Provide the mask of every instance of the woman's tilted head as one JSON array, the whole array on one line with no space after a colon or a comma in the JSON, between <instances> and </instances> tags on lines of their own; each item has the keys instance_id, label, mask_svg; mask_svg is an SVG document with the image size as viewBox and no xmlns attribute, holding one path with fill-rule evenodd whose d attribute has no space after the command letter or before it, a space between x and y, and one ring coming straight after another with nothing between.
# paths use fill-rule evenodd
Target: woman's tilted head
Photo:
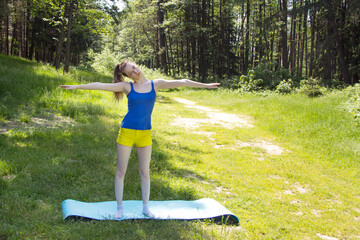
<instances>
[{"instance_id":1,"label":"woman's tilted head","mask_svg":"<svg viewBox=\"0 0 360 240\"><path fill-rule=\"evenodd\" d=\"M126 67L128 63L133 63L129 60L124 60L124 61L116 65L115 69L114 70L114 83L119 82L120 82L124 81L123 76L125 75L126 77L126 74L124 74L124 70Z\"/></svg>"},{"instance_id":2,"label":"woman's tilted head","mask_svg":"<svg viewBox=\"0 0 360 240\"><path fill-rule=\"evenodd\" d=\"M135 82L141 82L144 78L144 76L138 65L130 60L127 59L120 63L116 65L116 66L114 70L114 83L121 82L125 81L124 80L124 76L129 78ZM114 92L116 100L121 100L123 96L123 93L119 92Z\"/></svg>"},{"instance_id":3,"label":"woman's tilted head","mask_svg":"<svg viewBox=\"0 0 360 240\"><path fill-rule=\"evenodd\" d=\"M136 63L129 61L126 64L126 65L123 70L123 75L131 79L135 82L137 82L142 79L143 75L142 71L140 69Z\"/></svg>"},{"instance_id":4,"label":"woman's tilted head","mask_svg":"<svg viewBox=\"0 0 360 240\"><path fill-rule=\"evenodd\" d=\"M124 71L129 63L134 64L129 60L124 60L124 61L116 65L114 71L114 78L113 83L123 82L124 80L124 76L127 76L125 72ZM114 94L117 101L121 100L123 97L123 93L121 92L115 92Z\"/></svg>"}]
</instances>

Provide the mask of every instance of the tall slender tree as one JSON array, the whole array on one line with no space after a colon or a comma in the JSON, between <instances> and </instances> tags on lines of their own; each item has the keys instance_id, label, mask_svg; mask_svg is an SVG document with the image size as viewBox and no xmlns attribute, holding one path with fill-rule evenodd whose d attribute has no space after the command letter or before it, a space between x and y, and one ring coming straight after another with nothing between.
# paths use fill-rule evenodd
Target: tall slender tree
<instances>
[{"instance_id":1,"label":"tall slender tree","mask_svg":"<svg viewBox=\"0 0 360 240\"><path fill-rule=\"evenodd\" d=\"M166 38L164 26L163 27L164 21L164 14L165 16L163 5L165 1L163 0L158 0L157 4L158 8L157 10L158 22L158 32L159 38L158 36L159 42L159 51L158 53L160 57L160 68L166 73L168 73L167 59L166 56Z\"/></svg>"}]
</instances>

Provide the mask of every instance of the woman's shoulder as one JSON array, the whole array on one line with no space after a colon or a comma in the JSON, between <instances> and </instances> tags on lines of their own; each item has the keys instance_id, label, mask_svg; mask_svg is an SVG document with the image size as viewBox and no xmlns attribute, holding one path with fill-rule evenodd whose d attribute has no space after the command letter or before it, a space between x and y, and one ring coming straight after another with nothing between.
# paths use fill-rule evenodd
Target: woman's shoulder
<instances>
[{"instance_id":1,"label":"woman's shoulder","mask_svg":"<svg viewBox=\"0 0 360 240\"><path fill-rule=\"evenodd\" d=\"M161 86L164 82L166 80L162 79L152 79L154 80L150 80L153 82L154 86L154 87L157 91L160 85Z\"/></svg>"},{"instance_id":2,"label":"woman's shoulder","mask_svg":"<svg viewBox=\"0 0 360 240\"><path fill-rule=\"evenodd\" d=\"M131 90L131 83L127 81L123 81L121 82L114 83L117 84L123 89L123 93L124 91L127 95Z\"/></svg>"}]
</instances>

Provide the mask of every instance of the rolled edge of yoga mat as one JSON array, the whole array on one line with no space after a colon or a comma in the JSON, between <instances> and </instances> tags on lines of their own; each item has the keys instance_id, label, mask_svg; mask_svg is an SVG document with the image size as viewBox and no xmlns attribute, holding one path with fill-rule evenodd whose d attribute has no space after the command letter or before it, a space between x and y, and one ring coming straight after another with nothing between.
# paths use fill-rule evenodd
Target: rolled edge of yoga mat
<instances>
[{"instance_id":1,"label":"rolled edge of yoga mat","mask_svg":"<svg viewBox=\"0 0 360 240\"><path fill-rule=\"evenodd\" d=\"M205 198L203 199L195 200L191 201L183 200L155 201L149 201L149 208L155 216L155 218L151 218L157 220L198 220L212 219L215 223L238 224L240 220L232 213L217 201L209 198ZM106 220L114 220L118 221L136 219L151 219L148 217L142 214L142 201L138 200L131 200L123 201L123 218L117 220L114 216L117 206L116 201L94 202L84 202L68 199L62 202L63 219L83 219Z\"/></svg>"}]
</instances>

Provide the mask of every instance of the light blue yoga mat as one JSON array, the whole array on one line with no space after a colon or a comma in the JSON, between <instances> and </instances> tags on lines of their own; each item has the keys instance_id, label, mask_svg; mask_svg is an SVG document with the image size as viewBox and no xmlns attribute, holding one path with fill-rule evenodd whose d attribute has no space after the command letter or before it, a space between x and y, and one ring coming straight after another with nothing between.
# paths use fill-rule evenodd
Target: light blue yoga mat
<instances>
[{"instance_id":1,"label":"light blue yoga mat","mask_svg":"<svg viewBox=\"0 0 360 240\"><path fill-rule=\"evenodd\" d=\"M163 201L149 201L149 208L156 218L150 218L152 219L163 220L167 220L171 219L176 220L214 219L217 222L235 224L239 223L238 218L218 202L212 199L206 198L200 200L188 201L181 200ZM99 202L89 203L69 199L62 202L63 219L72 218L82 218L100 220L119 220L142 219L149 219L148 217L142 214L142 201L128 200L130 201L123 201L123 218L117 219L114 217L117 207L116 201Z\"/></svg>"}]
</instances>

